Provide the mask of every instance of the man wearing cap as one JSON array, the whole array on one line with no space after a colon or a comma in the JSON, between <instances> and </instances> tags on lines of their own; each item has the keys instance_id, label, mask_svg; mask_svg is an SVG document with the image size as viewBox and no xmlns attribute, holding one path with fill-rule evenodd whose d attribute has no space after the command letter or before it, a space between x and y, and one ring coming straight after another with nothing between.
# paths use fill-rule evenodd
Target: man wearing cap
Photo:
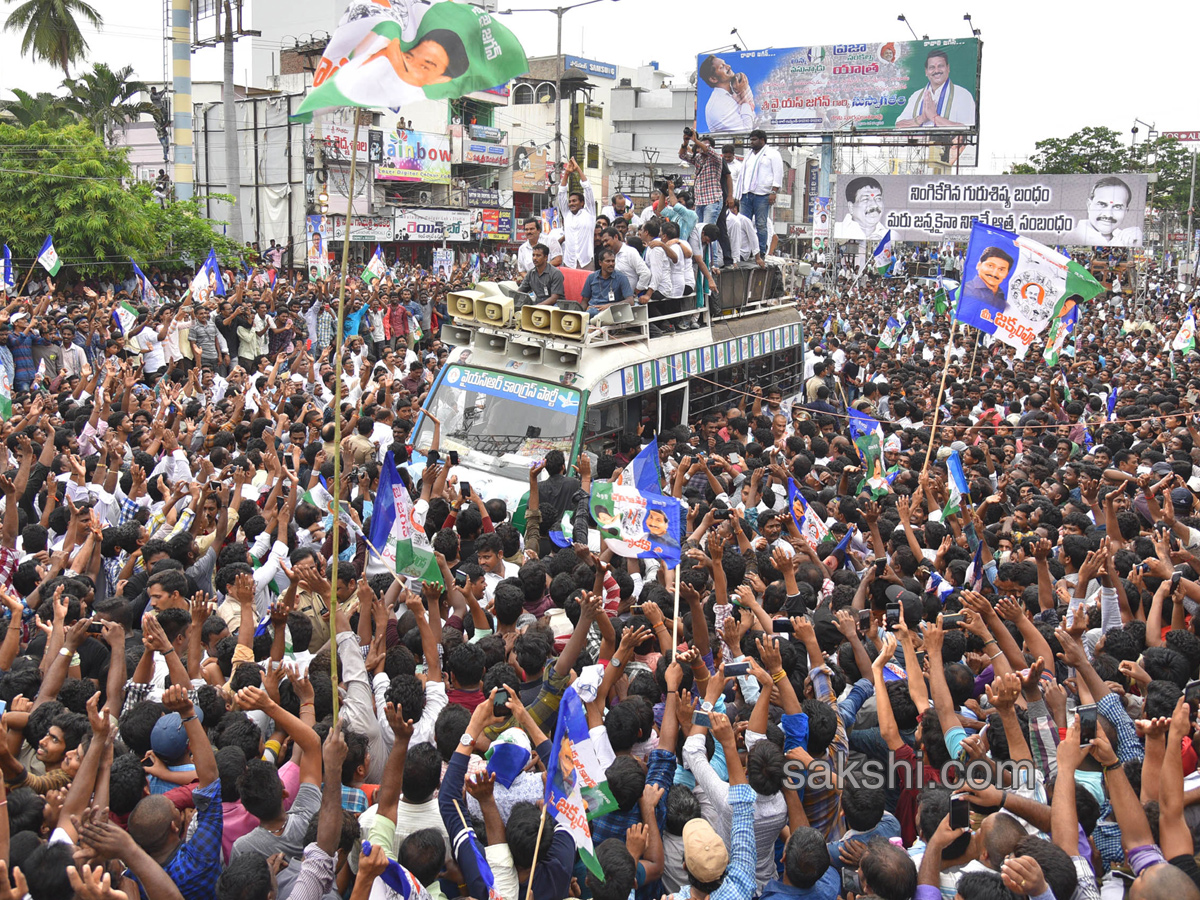
<instances>
[{"instance_id":1,"label":"man wearing cap","mask_svg":"<svg viewBox=\"0 0 1200 900\"><path fill-rule=\"evenodd\" d=\"M743 900L752 896L757 889L754 828L755 792L748 784L729 719L723 713L709 712L713 737L722 745L728 770L728 790L726 800L732 812L731 838L729 848L705 818L692 818L682 828L683 864L689 881L676 895L679 900ZM689 744L699 739L700 746L704 745L703 726L693 726L693 733L688 739Z\"/></svg>"},{"instance_id":2,"label":"man wearing cap","mask_svg":"<svg viewBox=\"0 0 1200 900\"><path fill-rule=\"evenodd\" d=\"M212 900L221 866L221 842L223 827L221 787L215 756L196 709L183 686L177 684L166 690L162 704L169 712L170 725L164 729L164 738L171 732L170 741L177 745L179 739L174 735L181 727L194 761L198 784L193 793L196 811L192 821L190 838L182 840L185 826L180 812L172 801L163 796L149 796L140 801L129 816L128 833L135 843L159 863L178 888L184 900ZM139 885L142 900L147 900L146 890ZM126 870L125 877L134 878L133 871Z\"/></svg>"},{"instance_id":3,"label":"man wearing cap","mask_svg":"<svg viewBox=\"0 0 1200 900\"><path fill-rule=\"evenodd\" d=\"M180 713L172 712L159 719L151 733L151 749L160 762L171 772L195 772L195 766L191 759L188 737ZM165 794L177 785L158 777L152 773L148 773L147 781L151 795ZM202 710L198 708L194 711L202 726L204 718Z\"/></svg>"}]
</instances>

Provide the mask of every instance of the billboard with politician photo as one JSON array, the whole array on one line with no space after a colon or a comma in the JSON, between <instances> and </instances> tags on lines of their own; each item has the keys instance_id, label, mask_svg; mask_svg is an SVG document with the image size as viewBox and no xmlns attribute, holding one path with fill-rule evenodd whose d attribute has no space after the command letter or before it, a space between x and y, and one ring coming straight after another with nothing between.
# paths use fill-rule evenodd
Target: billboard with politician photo
<instances>
[{"instance_id":1,"label":"billboard with politician photo","mask_svg":"<svg viewBox=\"0 0 1200 900\"><path fill-rule=\"evenodd\" d=\"M820 133L847 130L852 123L857 131L890 131L921 128L952 132L973 132L977 129L980 41L970 39L850 44L707 54L697 58L697 132L702 133L747 133L755 129L779 133L797 132Z\"/></svg>"},{"instance_id":2,"label":"billboard with politician photo","mask_svg":"<svg viewBox=\"0 0 1200 900\"><path fill-rule=\"evenodd\" d=\"M838 201L846 206L849 225L878 223L877 229L891 230L896 241L937 241L968 237L975 221L1027 235L1054 246L1109 247L1142 247L1148 176L1124 173L1090 175L1032 175L954 176L899 175L852 179ZM849 197L849 187L859 187L855 198Z\"/></svg>"}]
</instances>

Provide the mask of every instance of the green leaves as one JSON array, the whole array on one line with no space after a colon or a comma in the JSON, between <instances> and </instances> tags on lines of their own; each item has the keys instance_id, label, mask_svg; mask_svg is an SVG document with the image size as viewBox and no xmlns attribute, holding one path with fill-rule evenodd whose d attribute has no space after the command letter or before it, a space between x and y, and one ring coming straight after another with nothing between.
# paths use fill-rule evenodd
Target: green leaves
<instances>
[{"instance_id":1,"label":"green leaves","mask_svg":"<svg viewBox=\"0 0 1200 900\"><path fill-rule=\"evenodd\" d=\"M1113 174L1127 172L1157 172L1160 176L1153 187L1153 202L1155 207L1185 211L1187 206L1190 171L1190 152L1174 138L1159 136L1153 141L1144 140L1131 147L1123 135L1106 127L1086 127L1064 138L1050 138L1036 142L1036 150L1027 163L1018 163L1009 168L1009 174Z\"/></svg>"},{"instance_id":2,"label":"green leaves","mask_svg":"<svg viewBox=\"0 0 1200 900\"><path fill-rule=\"evenodd\" d=\"M150 185L134 183L125 150L108 149L89 126L78 124L57 128L38 122L26 129L0 123L0 196L5 197L5 238L22 267L28 267L47 234L53 234L56 247L67 268L88 275L103 273L126 274L130 256L145 264L177 265L183 255L199 260L212 246L228 262L237 261L238 247L213 230L215 223L204 216L203 198L159 204Z\"/></svg>"},{"instance_id":3,"label":"green leaves","mask_svg":"<svg viewBox=\"0 0 1200 900\"><path fill-rule=\"evenodd\" d=\"M115 71L103 63L97 63L91 72L85 73L78 78L66 78L63 83L70 95L62 99L61 105L92 126L97 134L110 146L114 143L115 131L136 120L142 113L151 111L153 104L130 101L139 94L150 90L143 81L132 79L133 69L130 65Z\"/></svg>"},{"instance_id":4,"label":"green leaves","mask_svg":"<svg viewBox=\"0 0 1200 900\"><path fill-rule=\"evenodd\" d=\"M36 61L45 60L69 75L70 65L83 58L88 47L76 19L83 19L93 28L101 28L104 20L96 9L83 0L27 0L11 12L3 27L9 31L23 31L21 52Z\"/></svg>"}]
</instances>

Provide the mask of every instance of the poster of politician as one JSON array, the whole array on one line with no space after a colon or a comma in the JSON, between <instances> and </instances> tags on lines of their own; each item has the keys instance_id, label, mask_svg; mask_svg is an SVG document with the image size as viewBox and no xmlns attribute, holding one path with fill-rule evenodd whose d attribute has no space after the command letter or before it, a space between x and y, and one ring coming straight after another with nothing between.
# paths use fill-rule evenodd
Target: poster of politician
<instances>
[{"instance_id":1,"label":"poster of politician","mask_svg":"<svg viewBox=\"0 0 1200 900\"><path fill-rule=\"evenodd\" d=\"M1121 174L1089 175L926 176L912 175L844 177L839 187L839 209L849 210L836 226L835 237L842 239L876 237L891 229L894 240L943 242L968 237L975 221L1032 237L1053 246L1106 247L1142 247L1148 177L1143 174Z\"/></svg>"},{"instance_id":2,"label":"poster of politician","mask_svg":"<svg viewBox=\"0 0 1200 900\"><path fill-rule=\"evenodd\" d=\"M918 128L946 132L975 132L978 120L977 92L980 52L979 40L969 39L834 45L707 54L697 58L697 131L701 133L747 133L752 130L819 133L848 130L852 123L857 131L893 131Z\"/></svg>"}]
</instances>

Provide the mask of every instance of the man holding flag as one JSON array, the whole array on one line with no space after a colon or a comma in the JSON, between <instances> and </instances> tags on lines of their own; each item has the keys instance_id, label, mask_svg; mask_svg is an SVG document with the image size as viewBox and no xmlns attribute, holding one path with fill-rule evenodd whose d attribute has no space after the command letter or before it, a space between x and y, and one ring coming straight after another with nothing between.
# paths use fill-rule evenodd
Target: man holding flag
<instances>
[{"instance_id":1,"label":"man holding flag","mask_svg":"<svg viewBox=\"0 0 1200 900\"><path fill-rule=\"evenodd\" d=\"M1195 332L1196 328L1193 310L1190 305L1180 327L1172 341L1171 347L1172 351L1182 351L1185 355L1194 351L1196 346Z\"/></svg>"},{"instance_id":2,"label":"man holding flag","mask_svg":"<svg viewBox=\"0 0 1200 900\"><path fill-rule=\"evenodd\" d=\"M4 293L10 296L16 294L16 289L15 274L13 268L11 252L9 247L6 243L3 248L3 269L2 273L3 277L2 281Z\"/></svg>"},{"instance_id":3,"label":"man holding flag","mask_svg":"<svg viewBox=\"0 0 1200 900\"><path fill-rule=\"evenodd\" d=\"M877 273L881 276L885 276L892 268L895 262L895 258L892 246L892 233L890 228L879 242L874 251L874 262Z\"/></svg>"},{"instance_id":4,"label":"man holding flag","mask_svg":"<svg viewBox=\"0 0 1200 900\"><path fill-rule=\"evenodd\" d=\"M445 585L440 567L424 531L414 520L412 502L407 489L397 470L393 454L390 450L385 455L379 478L379 487L373 512L368 544L372 551L390 570L405 576L419 583L429 582Z\"/></svg>"},{"instance_id":5,"label":"man holding flag","mask_svg":"<svg viewBox=\"0 0 1200 900\"><path fill-rule=\"evenodd\" d=\"M62 262L54 247L52 235L47 235L43 245L37 256L37 262L45 269L49 276L53 277L57 276L62 266Z\"/></svg>"},{"instance_id":6,"label":"man holding flag","mask_svg":"<svg viewBox=\"0 0 1200 900\"><path fill-rule=\"evenodd\" d=\"M381 248L378 244L370 260L363 270L362 279L367 285L371 285L380 279L387 271L387 267Z\"/></svg>"}]
</instances>

